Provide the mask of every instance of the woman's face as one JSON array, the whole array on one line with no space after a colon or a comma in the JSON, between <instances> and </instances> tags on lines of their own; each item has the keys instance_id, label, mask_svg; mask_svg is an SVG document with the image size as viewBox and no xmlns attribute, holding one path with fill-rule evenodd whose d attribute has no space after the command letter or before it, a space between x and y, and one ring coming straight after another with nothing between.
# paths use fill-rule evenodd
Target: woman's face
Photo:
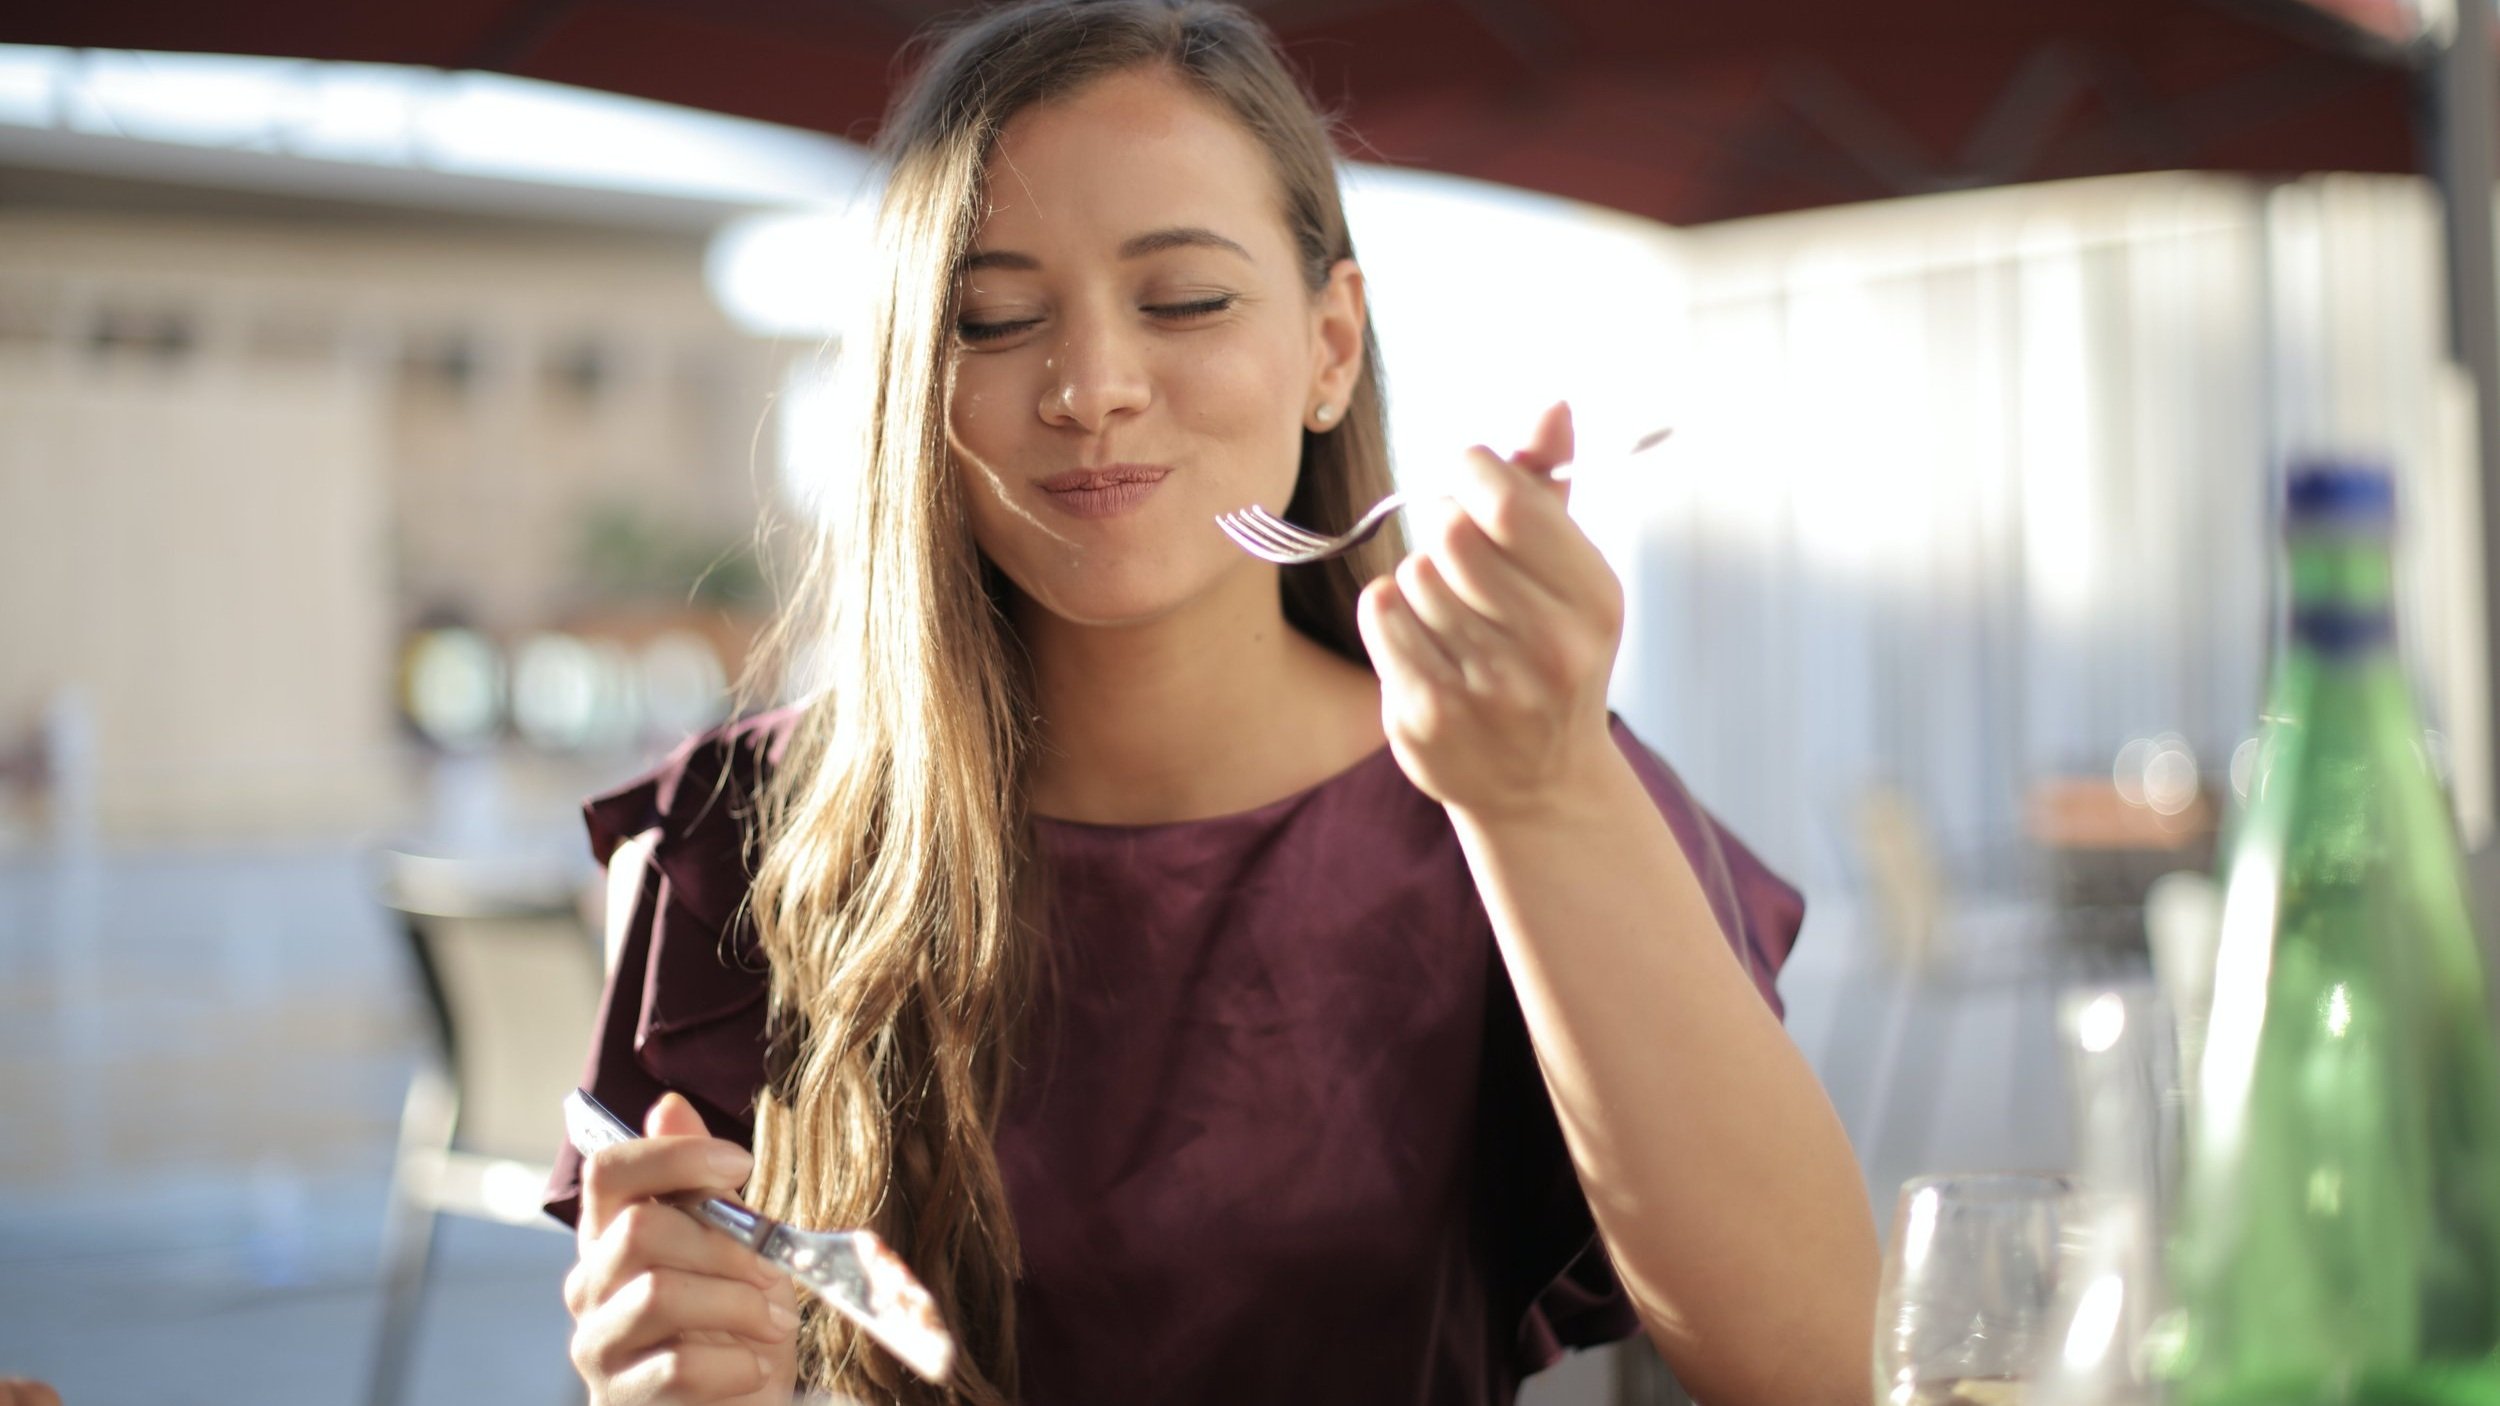
<instances>
[{"instance_id":1,"label":"woman's face","mask_svg":"<svg viewBox=\"0 0 2500 1406\"><path fill-rule=\"evenodd\" d=\"M1343 261L1318 295L1303 281L1270 158L1228 114L1159 69L1104 77L1066 99L1025 110L1006 125L986 169L988 205L957 288L956 369L949 430L977 543L1029 599L1075 624L1128 624L1162 618L1222 586L1263 572L1212 525L1216 514L1256 503L1281 513L1293 490L1303 432L1324 404L1340 418L1360 361L1360 273Z\"/></svg>"}]
</instances>

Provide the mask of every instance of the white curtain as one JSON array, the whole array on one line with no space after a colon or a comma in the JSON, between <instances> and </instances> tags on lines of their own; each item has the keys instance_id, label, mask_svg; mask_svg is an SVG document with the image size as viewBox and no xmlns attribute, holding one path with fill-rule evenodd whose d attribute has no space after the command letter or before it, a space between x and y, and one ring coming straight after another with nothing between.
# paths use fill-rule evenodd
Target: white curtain
<instances>
[{"instance_id":1,"label":"white curtain","mask_svg":"<svg viewBox=\"0 0 2500 1406\"><path fill-rule=\"evenodd\" d=\"M2046 776L2104 774L2129 737L2176 731L2216 776L2255 724L2274 627L2275 501L2287 455L2319 449L2384 457L2398 474L2404 526L2403 631L2427 716L2449 735L2470 824L2479 824L2483 697L2473 479L2462 450L2463 404L2445 362L2436 205L2419 182L2385 178L2316 179L2278 187L2219 177L2163 175L1984 192L1724 225L1671 237L1686 293L1667 382L1679 426L1672 472L1623 476L1595 509L1634 603L1616 703L1777 866L1825 892L1852 882L1850 810L1865 786L1884 780L1905 790L1968 885L2000 880L2026 785Z\"/></svg>"}]
</instances>

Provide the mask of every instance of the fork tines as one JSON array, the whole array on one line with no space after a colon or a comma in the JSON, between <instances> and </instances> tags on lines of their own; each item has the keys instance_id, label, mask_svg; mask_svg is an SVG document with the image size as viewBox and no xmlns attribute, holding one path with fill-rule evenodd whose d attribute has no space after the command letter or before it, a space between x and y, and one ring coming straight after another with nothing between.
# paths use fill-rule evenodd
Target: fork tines
<instances>
[{"instance_id":1,"label":"fork tines","mask_svg":"<svg viewBox=\"0 0 2500 1406\"><path fill-rule=\"evenodd\" d=\"M1260 507L1253 507L1219 515L1216 523L1231 539L1251 554L1278 564L1302 564L1325 556L1333 544L1333 539L1282 520Z\"/></svg>"}]
</instances>

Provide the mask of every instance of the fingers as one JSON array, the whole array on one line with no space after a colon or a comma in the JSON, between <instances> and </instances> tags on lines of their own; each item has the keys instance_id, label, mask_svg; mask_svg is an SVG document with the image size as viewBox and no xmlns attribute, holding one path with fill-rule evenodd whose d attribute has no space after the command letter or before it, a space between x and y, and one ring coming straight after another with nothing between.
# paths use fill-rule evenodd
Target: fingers
<instances>
[{"instance_id":1,"label":"fingers","mask_svg":"<svg viewBox=\"0 0 2500 1406\"><path fill-rule=\"evenodd\" d=\"M702 1136L709 1132L700 1114L684 1096L672 1090L664 1093L652 1106L645 1118L645 1134L650 1137L677 1136Z\"/></svg>"},{"instance_id":2,"label":"fingers","mask_svg":"<svg viewBox=\"0 0 2500 1406\"><path fill-rule=\"evenodd\" d=\"M1407 683L1455 687L1463 685L1463 671L1415 614L1393 576L1383 576L1369 583L1357 599L1357 626L1372 660L1394 680Z\"/></svg>"},{"instance_id":3,"label":"fingers","mask_svg":"<svg viewBox=\"0 0 2500 1406\"><path fill-rule=\"evenodd\" d=\"M1475 611L1442 578L1432 558L1418 552L1403 560L1378 600L1385 631L1400 655L1420 660L1417 672L1432 685L1477 705L1490 705L1503 715L1541 712L1553 700L1572 697L1582 681L1575 671L1577 657L1567 646L1578 633L1559 620L1543 633L1514 634Z\"/></svg>"},{"instance_id":4,"label":"fingers","mask_svg":"<svg viewBox=\"0 0 2500 1406\"><path fill-rule=\"evenodd\" d=\"M1512 462L1541 476L1572 460L1575 450L1575 435L1572 415L1568 402L1558 402L1542 413L1528 444L1514 455Z\"/></svg>"},{"instance_id":5,"label":"fingers","mask_svg":"<svg viewBox=\"0 0 2500 1406\"><path fill-rule=\"evenodd\" d=\"M1420 549L1408 561L1424 564L1418 580L1401 579L1402 586L1426 623L1441 631L1456 618L1469 638L1479 633L1475 620L1498 634L1525 635L1553 628L1564 602L1525 571L1465 511L1451 511L1424 528Z\"/></svg>"},{"instance_id":6,"label":"fingers","mask_svg":"<svg viewBox=\"0 0 2500 1406\"><path fill-rule=\"evenodd\" d=\"M584 1246L565 1284L568 1308L579 1318L641 1274L658 1268L768 1286L780 1277L762 1258L730 1237L665 1203L645 1202L625 1209L606 1234Z\"/></svg>"},{"instance_id":7,"label":"fingers","mask_svg":"<svg viewBox=\"0 0 2500 1406\"><path fill-rule=\"evenodd\" d=\"M655 1109L648 1121L653 1136L599 1154L646 1154L616 1157L598 1166L600 1233L590 1235L592 1170L586 1163L583 1252L564 1282L565 1303L577 1321L569 1349L575 1365L600 1401L641 1402L721 1400L789 1379L796 1355L796 1291L790 1281L741 1244L650 1193L733 1190L747 1157L741 1149L700 1135L701 1118L680 1100Z\"/></svg>"},{"instance_id":8,"label":"fingers","mask_svg":"<svg viewBox=\"0 0 2500 1406\"><path fill-rule=\"evenodd\" d=\"M1415 552L1401 561L1394 573L1398 599L1455 669L1457 680L1472 692L1487 692L1505 656L1512 652L1510 639L1500 625L1483 617L1453 590L1430 555Z\"/></svg>"},{"instance_id":9,"label":"fingers","mask_svg":"<svg viewBox=\"0 0 2500 1406\"><path fill-rule=\"evenodd\" d=\"M1569 600L1585 589L1590 571L1603 568L1602 558L1569 515L1561 495L1530 473L1497 457L1480 445L1466 452L1449 484L1450 495L1460 509L1514 566L1558 598Z\"/></svg>"},{"instance_id":10,"label":"fingers","mask_svg":"<svg viewBox=\"0 0 2500 1406\"><path fill-rule=\"evenodd\" d=\"M1392 577L1367 588L1357 623L1376 659L1396 664L1391 678L1457 694L1492 709L1486 718L1543 716L1601 695L1623 622L1623 590L1599 551L1564 511L1563 505L1528 473L1480 448L1468 454L1459 481L1436 521L1428 507L1419 526L1417 549L1400 562ZM1568 414L1559 407L1547 415L1526 455L1561 456L1571 447Z\"/></svg>"},{"instance_id":11,"label":"fingers","mask_svg":"<svg viewBox=\"0 0 2500 1406\"><path fill-rule=\"evenodd\" d=\"M1428 550L1454 590L1483 616L1498 621L1516 638L1533 641L1565 628L1587 629L1610 638L1619 634L1624 606L1621 584L1597 547L1569 516L1561 500L1523 472L1479 447L1465 455L1452 487L1453 510L1423 534Z\"/></svg>"},{"instance_id":12,"label":"fingers","mask_svg":"<svg viewBox=\"0 0 2500 1406\"><path fill-rule=\"evenodd\" d=\"M577 1321L575 1349L611 1375L623 1370L642 1355L680 1339L723 1341L734 1338L753 1348L775 1349L793 1337L797 1320L789 1304L777 1302L764 1288L746 1279L727 1279L669 1268L651 1268L627 1280Z\"/></svg>"},{"instance_id":13,"label":"fingers","mask_svg":"<svg viewBox=\"0 0 2500 1406\"><path fill-rule=\"evenodd\" d=\"M684 1100L673 1093L664 1097L647 1121L655 1131L652 1136L602 1149L584 1158L579 1241L584 1247L599 1238L617 1215L636 1202L689 1194L736 1195L752 1170L752 1156L733 1142L703 1136L701 1116Z\"/></svg>"},{"instance_id":14,"label":"fingers","mask_svg":"<svg viewBox=\"0 0 2500 1406\"><path fill-rule=\"evenodd\" d=\"M646 1117L647 1137L593 1152L584 1162L578 1261L564 1282L565 1302L577 1322L570 1349L576 1366L598 1399L615 1401L714 1400L754 1391L775 1377L777 1362L793 1358L797 1319L791 1287L747 1248L668 1202L691 1195L736 1194L752 1170L752 1156L735 1143L708 1136L701 1116L685 1098L665 1094Z\"/></svg>"},{"instance_id":15,"label":"fingers","mask_svg":"<svg viewBox=\"0 0 2500 1406\"><path fill-rule=\"evenodd\" d=\"M621 1215L607 1239L622 1247L645 1247L663 1256L681 1254L680 1227L744 1258L732 1276L703 1273L666 1264L645 1264L631 1252L618 1257L639 1267L628 1275L597 1259L577 1264L565 1282L566 1302L578 1320L569 1345L571 1358L596 1399L610 1401L713 1400L754 1390L768 1380L785 1378L795 1362L798 1319L795 1286L728 1239L669 1207L644 1202Z\"/></svg>"},{"instance_id":16,"label":"fingers","mask_svg":"<svg viewBox=\"0 0 2500 1406\"><path fill-rule=\"evenodd\" d=\"M20 1378L0 1378L0 1406L61 1406L61 1398L53 1388L43 1382Z\"/></svg>"},{"instance_id":17,"label":"fingers","mask_svg":"<svg viewBox=\"0 0 2500 1406\"><path fill-rule=\"evenodd\" d=\"M724 1400L757 1392L773 1381L774 1366L765 1356L742 1344L687 1342L651 1354L617 1372L602 1374L610 1386L605 1399L638 1402L687 1402Z\"/></svg>"}]
</instances>

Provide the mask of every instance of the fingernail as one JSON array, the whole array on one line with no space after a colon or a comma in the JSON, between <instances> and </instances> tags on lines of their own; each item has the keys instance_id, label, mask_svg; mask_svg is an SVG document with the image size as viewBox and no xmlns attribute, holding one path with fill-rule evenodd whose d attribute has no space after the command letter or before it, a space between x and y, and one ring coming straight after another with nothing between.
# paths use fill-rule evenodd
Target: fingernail
<instances>
[{"instance_id":1,"label":"fingernail","mask_svg":"<svg viewBox=\"0 0 2500 1406\"><path fill-rule=\"evenodd\" d=\"M773 1376L773 1366L769 1359L759 1352L754 1354L759 1373L768 1380Z\"/></svg>"},{"instance_id":2,"label":"fingernail","mask_svg":"<svg viewBox=\"0 0 2500 1406\"><path fill-rule=\"evenodd\" d=\"M753 1159L749 1153L733 1148L722 1147L709 1150L708 1159L713 1169L722 1176L742 1179L751 1167Z\"/></svg>"},{"instance_id":3,"label":"fingernail","mask_svg":"<svg viewBox=\"0 0 2500 1406\"><path fill-rule=\"evenodd\" d=\"M788 1332L797 1325L797 1315L790 1307L777 1301L768 1301L768 1314L773 1325L778 1331Z\"/></svg>"}]
</instances>

